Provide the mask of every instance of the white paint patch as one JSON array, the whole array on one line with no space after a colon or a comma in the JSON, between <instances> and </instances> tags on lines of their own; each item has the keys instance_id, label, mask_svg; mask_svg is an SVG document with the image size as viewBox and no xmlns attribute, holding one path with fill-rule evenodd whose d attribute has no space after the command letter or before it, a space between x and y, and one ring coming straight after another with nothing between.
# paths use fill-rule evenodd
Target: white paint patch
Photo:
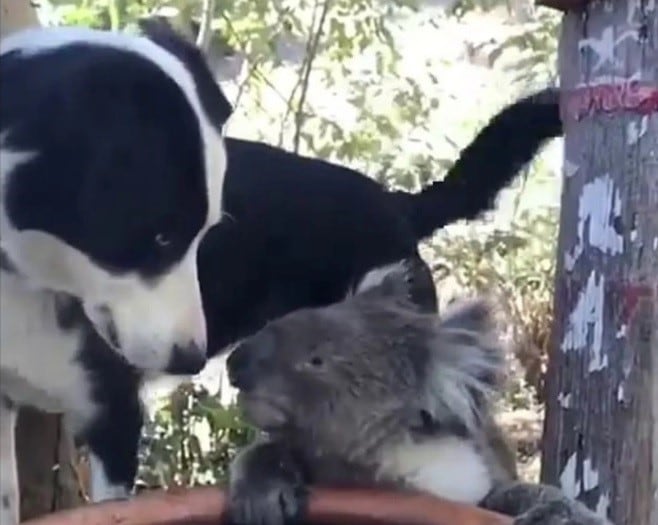
<instances>
[{"instance_id":1,"label":"white paint patch","mask_svg":"<svg viewBox=\"0 0 658 525\"><path fill-rule=\"evenodd\" d=\"M592 459L586 458L583 463L583 488L585 492L591 490L599 485L599 475L597 470L593 468L591 460Z\"/></svg>"},{"instance_id":2,"label":"white paint patch","mask_svg":"<svg viewBox=\"0 0 658 525\"><path fill-rule=\"evenodd\" d=\"M597 60L593 66L591 71L596 72L609 63L615 65L615 50L619 45L627 40L638 41L639 39L637 30L631 29L623 32L615 39L614 27L608 26L602 30L600 38L591 37L581 39L578 45L581 52L586 49L592 50L597 57Z\"/></svg>"},{"instance_id":3,"label":"white paint patch","mask_svg":"<svg viewBox=\"0 0 658 525\"><path fill-rule=\"evenodd\" d=\"M629 122L627 126L627 145L632 146L636 144L648 131L648 115L644 115L640 120L639 123L636 121Z\"/></svg>"},{"instance_id":4,"label":"white paint patch","mask_svg":"<svg viewBox=\"0 0 658 525\"><path fill-rule=\"evenodd\" d=\"M576 455L574 452L569 458L563 469L562 473L560 476L560 485L565 494L569 497L576 499L580 493L580 485L576 475Z\"/></svg>"},{"instance_id":5,"label":"white paint patch","mask_svg":"<svg viewBox=\"0 0 658 525\"><path fill-rule=\"evenodd\" d=\"M571 408L572 404L572 394L570 393L564 394L566 393L560 392L558 396L558 402L563 409L566 409Z\"/></svg>"},{"instance_id":6,"label":"white paint patch","mask_svg":"<svg viewBox=\"0 0 658 525\"><path fill-rule=\"evenodd\" d=\"M621 215L621 202L619 191L614 188L614 183L610 176L607 174L587 184L583 188L579 205L579 234L582 241L585 221L589 216L589 241L590 245L598 248L605 253L614 254L623 252L623 237L616 232L611 224L611 219Z\"/></svg>"},{"instance_id":7,"label":"white paint patch","mask_svg":"<svg viewBox=\"0 0 658 525\"><path fill-rule=\"evenodd\" d=\"M565 253L565 266L568 271L572 270L577 260L583 252L585 243L585 226L588 222L587 234L590 246L595 247L604 253L612 255L623 253L623 236L617 233L613 226L613 219L621 216L621 199L618 191L614 186L614 182L608 173L583 186L580 197L578 211L577 241L572 251Z\"/></svg>"},{"instance_id":8,"label":"white paint patch","mask_svg":"<svg viewBox=\"0 0 658 525\"><path fill-rule=\"evenodd\" d=\"M619 328L616 334L616 338L619 339L625 338L627 335L627 326L626 324L622 324Z\"/></svg>"},{"instance_id":9,"label":"white paint patch","mask_svg":"<svg viewBox=\"0 0 658 525\"><path fill-rule=\"evenodd\" d=\"M603 325L602 321L604 301L604 277L600 276L597 280L594 272L591 272L587 282L579 297L575 307L569 316L567 329L561 345L562 352L583 350L589 347L590 359L588 369L589 373L605 368L608 364L607 356L602 354L602 345ZM590 333L592 337L591 344L587 343Z\"/></svg>"},{"instance_id":10,"label":"white paint patch","mask_svg":"<svg viewBox=\"0 0 658 525\"><path fill-rule=\"evenodd\" d=\"M642 6L644 8L644 12L647 13L654 11L656 6L656 0L649 0L645 2L643 6L641 0L629 0L627 3L627 11L626 22L628 26L638 28L642 22Z\"/></svg>"},{"instance_id":11,"label":"white paint patch","mask_svg":"<svg viewBox=\"0 0 658 525\"><path fill-rule=\"evenodd\" d=\"M485 461L472 442L452 436L422 443L405 442L392 449L383 450L380 474L387 477L401 477L416 489L456 501L475 504L481 500L492 488L492 481Z\"/></svg>"},{"instance_id":12,"label":"white paint patch","mask_svg":"<svg viewBox=\"0 0 658 525\"><path fill-rule=\"evenodd\" d=\"M603 492L600 496L595 509L596 514L602 517L607 518L609 510L610 504L610 497L608 492Z\"/></svg>"},{"instance_id":13,"label":"white paint patch","mask_svg":"<svg viewBox=\"0 0 658 525\"><path fill-rule=\"evenodd\" d=\"M621 382L617 390L617 399L619 402L623 402L625 398L625 386L624 382Z\"/></svg>"}]
</instances>

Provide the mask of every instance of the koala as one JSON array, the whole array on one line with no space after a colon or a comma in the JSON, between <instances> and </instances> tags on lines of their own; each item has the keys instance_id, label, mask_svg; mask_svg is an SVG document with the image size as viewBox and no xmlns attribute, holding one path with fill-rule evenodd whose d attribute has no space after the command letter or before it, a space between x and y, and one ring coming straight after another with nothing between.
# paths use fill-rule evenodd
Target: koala
<instances>
[{"instance_id":1,"label":"koala","mask_svg":"<svg viewBox=\"0 0 658 525\"><path fill-rule=\"evenodd\" d=\"M612 525L579 502L567 498L557 487L519 482L514 455L500 427L493 420L493 402L504 386L505 353L495 330L490 303L484 299L457 300L439 317L425 292L433 284L427 268L408 259L364 279L356 291L341 302L324 307L298 310L270 323L241 343L227 359L228 380L238 389L238 402L248 422L263 432L263 437L241 451L230 466L229 513L232 523L277 525L303 522L308 487L312 485L348 488L375 487L417 490L514 516L516 525Z\"/></svg>"}]
</instances>

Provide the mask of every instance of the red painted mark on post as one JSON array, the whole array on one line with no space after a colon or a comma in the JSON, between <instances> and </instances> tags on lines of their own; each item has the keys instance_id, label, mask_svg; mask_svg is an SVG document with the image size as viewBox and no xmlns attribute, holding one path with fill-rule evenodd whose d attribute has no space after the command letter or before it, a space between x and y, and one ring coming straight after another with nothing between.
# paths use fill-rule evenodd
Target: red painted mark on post
<instances>
[{"instance_id":1,"label":"red painted mark on post","mask_svg":"<svg viewBox=\"0 0 658 525\"><path fill-rule=\"evenodd\" d=\"M620 111L630 111L645 115L658 111L658 86L642 84L638 81L630 81L622 83L603 84L567 90L563 95L562 106L563 114L568 118L579 120L586 116L598 113L614 113Z\"/></svg>"},{"instance_id":2,"label":"red painted mark on post","mask_svg":"<svg viewBox=\"0 0 658 525\"><path fill-rule=\"evenodd\" d=\"M642 298L652 297L653 293L653 286L627 283L622 289L622 301L621 322L627 324L632 318L639 303Z\"/></svg>"}]
</instances>

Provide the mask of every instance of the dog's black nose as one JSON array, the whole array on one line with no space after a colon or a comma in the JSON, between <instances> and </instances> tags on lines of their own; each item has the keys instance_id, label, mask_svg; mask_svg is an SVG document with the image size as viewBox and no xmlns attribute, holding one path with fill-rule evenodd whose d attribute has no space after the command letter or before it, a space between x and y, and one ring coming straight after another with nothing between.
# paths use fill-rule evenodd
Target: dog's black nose
<instances>
[{"instance_id":1,"label":"dog's black nose","mask_svg":"<svg viewBox=\"0 0 658 525\"><path fill-rule=\"evenodd\" d=\"M185 346L175 345L172 350L170 359L165 371L170 374L175 375L191 375L199 373L205 366L207 358L205 353L198 344L192 342Z\"/></svg>"}]
</instances>

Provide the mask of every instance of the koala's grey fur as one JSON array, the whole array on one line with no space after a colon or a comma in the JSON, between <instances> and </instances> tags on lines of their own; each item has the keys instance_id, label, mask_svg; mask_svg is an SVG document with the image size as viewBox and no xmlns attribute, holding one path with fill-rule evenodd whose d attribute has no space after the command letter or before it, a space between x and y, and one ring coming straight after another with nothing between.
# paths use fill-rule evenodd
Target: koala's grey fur
<instances>
[{"instance_id":1,"label":"koala's grey fur","mask_svg":"<svg viewBox=\"0 0 658 525\"><path fill-rule=\"evenodd\" d=\"M439 319L433 305L414 300L418 293L416 266L404 262L366 277L355 294L342 302L322 308L300 310L273 322L241 345L227 360L229 378L239 390L238 400L248 420L269 435L241 452L232 466L230 485L232 521L239 524L279 524L298 520L302 516L307 485L406 487L473 504L515 516L517 525L600 525L610 523L553 487L520 483L517 478L514 456L492 414L492 401L503 385L504 352L495 333L488 303L473 299L450 307Z\"/></svg>"}]
</instances>

